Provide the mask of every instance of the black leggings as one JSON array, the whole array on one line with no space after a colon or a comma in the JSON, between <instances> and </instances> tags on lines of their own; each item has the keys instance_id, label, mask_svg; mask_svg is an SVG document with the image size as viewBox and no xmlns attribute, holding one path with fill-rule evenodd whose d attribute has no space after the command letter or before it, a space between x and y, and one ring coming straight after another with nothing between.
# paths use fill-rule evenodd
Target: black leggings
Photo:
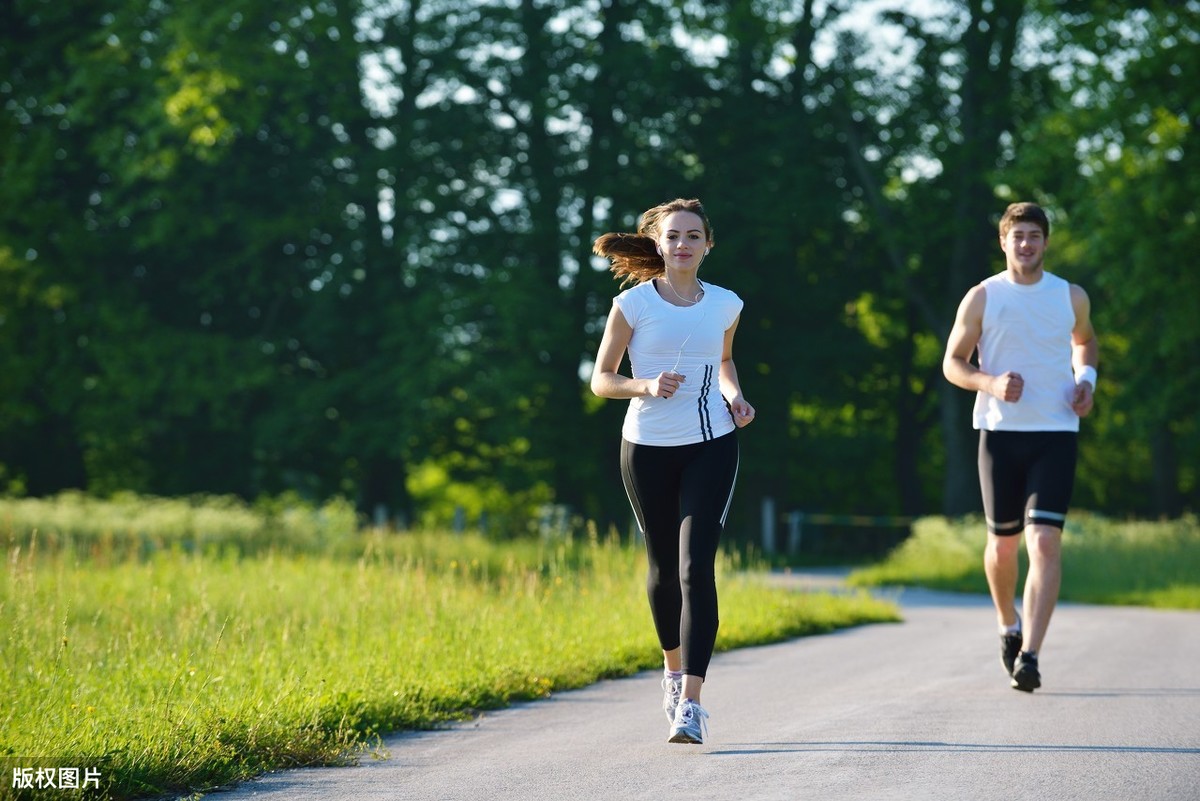
<instances>
[{"instance_id":1,"label":"black leggings","mask_svg":"<svg viewBox=\"0 0 1200 801\"><path fill-rule=\"evenodd\" d=\"M656 632L664 652L681 647L683 673L704 678L713 653L718 625L718 609L714 562L736 479L739 455L735 431L716 439L682 446L636 445L623 440L621 447L621 474L639 526L645 537L648 557L647 591Z\"/></svg>"}]
</instances>

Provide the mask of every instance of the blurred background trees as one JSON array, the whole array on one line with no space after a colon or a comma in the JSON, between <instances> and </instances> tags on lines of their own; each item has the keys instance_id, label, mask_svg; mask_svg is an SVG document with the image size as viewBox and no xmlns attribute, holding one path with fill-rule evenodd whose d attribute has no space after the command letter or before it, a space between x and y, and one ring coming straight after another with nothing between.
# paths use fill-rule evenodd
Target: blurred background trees
<instances>
[{"instance_id":1,"label":"blurred background trees","mask_svg":"<svg viewBox=\"0 0 1200 801\"><path fill-rule=\"evenodd\" d=\"M877 515L969 512L979 508L968 396L941 379L940 354L959 299L969 286L1003 267L994 225L1007 202L1032 198L1054 215L1048 268L1088 288L1102 345L1098 408L1084 428L1076 506L1115 515L1161 516L1197 509L1200 289L1196 211L1200 2L1095 3L1084 0L930 0L921 3L490 0L153 1L13 0L0 10L0 491L38 496L71 487L96 492L345 495L371 516L442 523L457 510L511 530L546 503L623 527L629 518L615 463L623 404L591 398L585 382L616 284L589 250L599 232L634 229L639 211L677 195L703 198L717 230L705 277L736 290L747 302L734 353L759 421L746 431L733 530L754 536L760 497L786 508Z\"/></svg>"}]
</instances>

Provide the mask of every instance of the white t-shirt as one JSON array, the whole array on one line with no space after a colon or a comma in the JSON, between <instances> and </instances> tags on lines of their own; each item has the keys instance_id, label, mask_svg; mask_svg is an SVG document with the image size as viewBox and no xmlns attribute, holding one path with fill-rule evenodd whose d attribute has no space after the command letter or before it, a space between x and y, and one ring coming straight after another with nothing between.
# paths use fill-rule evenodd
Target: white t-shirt
<instances>
[{"instance_id":1,"label":"white t-shirt","mask_svg":"<svg viewBox=\"0 0 1200 801\"><path fill-rule=\"evenodd\" d=\"M743 302L734 292L709 283L703 283L704 295L696 305L683 307L670 304L658 294L653 281L646 281L619 294L613 301L633 329L628 351L633 378L653 378L665 371L676 371L686 378L672 398L643 397L631 398L622 429L622 437L635 444L675 446L710 440L728 433L735 428L732 416L720 392L719 373L725 334L742 310Z\"/></svg>"},{"instance_id":2,"label":"white t-shirt","mask_svg":"<svg viewBox=\"0 0 1200 801\"><path fill-rule=\"evenodd\" d=\"M1016 284L1005 271L984 280L985 302L981 338L978 345L980 368L985 373L999 375L1009 371L1019 373L1024 381L1021 399L1008 403L985 392L977 392L973 415L975 429L1018 431L1079 431L1079 418L1070 405L1075 385L1072 363L1072 331L1076 322L1067 281L1046 271L1035 285Z\"/></svg>"}]
</instances>

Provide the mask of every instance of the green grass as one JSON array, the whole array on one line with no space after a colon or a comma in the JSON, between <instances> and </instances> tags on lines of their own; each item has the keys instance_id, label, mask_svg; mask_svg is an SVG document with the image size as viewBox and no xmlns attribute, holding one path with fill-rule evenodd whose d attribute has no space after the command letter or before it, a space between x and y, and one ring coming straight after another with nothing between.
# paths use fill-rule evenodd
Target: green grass
<instances>
[{"instance_id":1,"label":"green grass","mask_svg":"<svg viewBox=\"0 0 1200 801\"><path fill-rule=\"evenodd\" d=\"M1069 519L1063 538L1063 578L1061 599L1092 603L1200 610L1200 524L1195 517L1159 522L1132 522L1116 521L1076 513ZM925 518L915 523L913 535L878 565L853 571L848 580L853 586L916 585L945 590L988 593L982 562L985 529L981 520L971 519L953 521L942 518ZM1022 568L1026 559L1022 549Z\"/></svg>"},{"instance_id":2,"label":"green grass","mask_svg":"<svg viewBox=\"0 0 1200 801\"><path fill-rule=\"evenodd\" d=\"M200 500L161 513L158 527L94 526L102 509L73 497L53 525L0 527L7 554L0 594L0 620L5 636L0 679L0 761L15 757L80 767L99 767L114 799L184 792L224 785L279 767L347 763L392 730L425 728L510 703L661 665L644 596L644 554L614 538L501 543L444 533L339 535L327 543L282 535L274 548L244 508L225 518ZM804 595L770 588L754 577L741 557L726 555L719 562L722 616L719 650L898 618L894 607L863 596ZM203 526L182 522L198 515L190 505L220 518L218 538ZM16 516L0 501L0 526Z\"/></svg>"},{"instance_id":3,"label":"green grass","mask_svg":"<svg viewBox=\"0 0 1200 801\"><path fill-rule=\"evenodd\" d=\"M67 492L51 498L0 499L0 540L11 545L34 542L41 550L56 551L66 549L103 559L142 557L167 549L210 552L223 551L248 555L268 551L333 552L357 547L358 522L352 505L338 499L317 507L290 496L264 499L251 506L235 498L216 496L164 498L120 494L110 499L99 499L76 492Z\"/></svg>"}]
</instances>

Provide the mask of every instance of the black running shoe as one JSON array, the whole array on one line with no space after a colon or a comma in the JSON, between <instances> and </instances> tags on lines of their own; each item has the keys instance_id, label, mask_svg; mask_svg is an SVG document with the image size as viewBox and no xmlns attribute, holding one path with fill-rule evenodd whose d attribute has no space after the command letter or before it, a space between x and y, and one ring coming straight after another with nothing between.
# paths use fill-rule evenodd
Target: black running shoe
<instances>
[{"instance_id":1,"label":"black running shoe","mask_svg":"<svg viewBox=\"0 0 1200 801\"><path fill-rule=\"evenodd\" d=\"M1011 684L1012 688L1025 692L1031 693L1037 688L1041 686L1040 675L1038 668L1037 657L1020 651L1014 664Z\"/></svg>"},{"instance_id":2,"label":"black running shoe","mask_svg":"<svg viewBox=\"0 0 1200 801\"><path fill-rule=\"evenodd\" d=\"M1014 664L1021 649L1022 641L1022 633L1018 631L1014 633L1006 633L1001 635L1001 655L1002 663L1008 675L1013 676Z\"/></svg>"}]
</instances>

